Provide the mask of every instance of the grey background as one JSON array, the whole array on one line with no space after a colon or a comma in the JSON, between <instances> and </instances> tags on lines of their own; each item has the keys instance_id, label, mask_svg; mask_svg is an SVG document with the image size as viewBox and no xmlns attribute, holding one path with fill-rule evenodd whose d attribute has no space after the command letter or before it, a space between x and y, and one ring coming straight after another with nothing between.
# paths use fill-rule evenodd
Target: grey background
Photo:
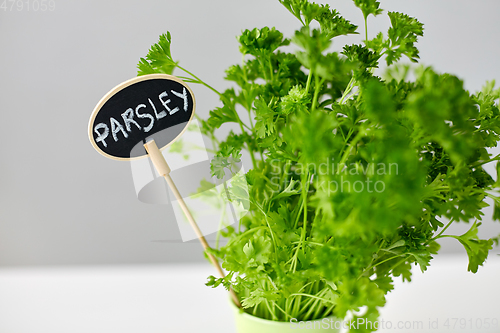
<instances>
[{"instance_id":1,"label":"grey background","mask_svg":"<svg viewBox=\"0 0 500 333\"><path fill-rule=\"evenodd\" d=\"M200 245L195 242L184 243L164 241L180 239L170 206L146 205L137 200L128 163L106 159L93 150L87 137L87 125L92 110L101 97L117 84L135 76L137 62L158 39L159 35L169 30L173 39L172 54L181 64L221 91L230 85L222 79L227 66L241 61L235 37L245 28L274 26L289 37L300 24L277 0L159 1L55 1L55 10L51 12L6 10L0 9L0 142L0 266L25 265L98 264L182 262L204 260ZM464 80L467 88L474 91L479 89L486 80L500 79L499 51L500 5L499 1L431 0L420 1L382 0L382 9L394 11L401 11L417 18L425 24L425 33L419 44L421 63L434 66L437 71L455 73ZM203 87L191 85L197 100L197 113L203 117L219 103L215 94ZM349 0L327 1L344 16L362 28L362 14ZM491 209L485 209L484 227L479 236L490 237L500 233L500 224L491 222ZM389 26L386 14L369 20L370 36ZM445 252L465 252L460 245L452 240L442 242ZM339 50L345 41L360 42L361 36L339 37L333 47ZM449 231L460 233L470 227L462 223Z\"/></svg>"}]
</instances>

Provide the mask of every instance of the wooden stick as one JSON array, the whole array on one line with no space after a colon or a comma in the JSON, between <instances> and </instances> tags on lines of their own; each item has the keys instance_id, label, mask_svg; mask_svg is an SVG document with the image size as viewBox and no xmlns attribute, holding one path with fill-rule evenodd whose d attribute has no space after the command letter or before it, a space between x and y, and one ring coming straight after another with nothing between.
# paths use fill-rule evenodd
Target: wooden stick
<instances>
[{"instance_id":1,"label":"wooden stick","mask_svg":"<svg viewBox=\"0 0 500 333\"><path fill-rule=\"evenodd\" d=\"M167 183L174 194L188 220L207 254L210 260L217 270L220 276L224 279L225 275L216 257L206 251L210 247L189 210L172 179L169 174L171 170L162 154L158 148L154 140L152 140L147 142L144 146L148 154L159 174L164 177ZM235 304L239 307L242 307L237 296L233 289L230 289L230 294Z\"/></svg>"}]
</instances>

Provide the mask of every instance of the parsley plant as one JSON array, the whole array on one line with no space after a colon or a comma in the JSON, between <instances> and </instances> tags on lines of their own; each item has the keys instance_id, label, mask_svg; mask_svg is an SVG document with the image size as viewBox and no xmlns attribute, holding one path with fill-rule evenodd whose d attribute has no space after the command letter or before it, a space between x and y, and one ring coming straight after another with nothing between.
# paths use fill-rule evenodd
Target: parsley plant
<instances>
[{"instance_id":1,"label":"parsley plant","mask_svg":"<svg viewBox=\"0 0 500 333\"><path fill-rule=\"evenodd\" d=\"M238 40L243 62L227 69L225 78L236 86L221 93L175 62L170 53L171 34L162 35L139 65L139 74L170 73L177 67L186 73L184 81L203 84L220 96L221 106L213 109L207 120L201 120L203 133L213 139L217 152L212 164L212 173L220 178L232 171L233 162L240 160L242 149L249 152L253 165L245 176L249 186L250 211L235 228L229 227L223 232L229 243L213 251L229 274L223 280L211 276L207 285L231 287L238 293L245 311L259 317L280 321L317 319L331 314L343 319L347 312L363 309L359 316L375 322L396 277L410 282L412 263L425 271L439 248L438 239L451 236L464 245L469 259L468 271L476 273L499 238L479 239L477 235L486 197L492 198L495 205L493 219L500 220L500 199L494 191L500 186L482 167L486 163L499 160L500 156L491 156L486 148L495 147L500 137L499 89L490 81L480 93L472 94L465 90L462 81L454 75L438 73L429 67L411 68L397 63L404 58L416 63L419 58L417 39L423 35L423 26L417 19L399 12L388 12L391 24L388 31L368 40L366 20L369 15L380 16L379 2L374 0L353 0L365 18L365 41L361 44L345 45L342 52L328 52L332 39L341 35L356 34L358 28L330 7L303 0L279 0L288 11L298 19L300 27L289 39L274 28L244 30ZM471 222L470 231L458 236L445 234L451 223ZM240 133L232 132L220 142L214 134L226 122L239 125ZM245 189L234 182L229 190L232 200L246 200ZM383 60L389 67L385 80L373 74ZM292 43L301 49L295 53L284 52L283 47ZM248 112L250 122L241 121L241 110ZM411 70L415 80L407 79Z\"/></svg>"}]
</instances>

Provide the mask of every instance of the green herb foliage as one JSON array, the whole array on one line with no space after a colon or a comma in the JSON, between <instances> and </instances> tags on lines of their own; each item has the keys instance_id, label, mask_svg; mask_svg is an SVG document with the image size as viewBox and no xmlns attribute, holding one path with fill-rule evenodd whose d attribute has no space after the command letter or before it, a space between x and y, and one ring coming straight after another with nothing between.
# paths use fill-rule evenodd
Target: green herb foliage
<instances>
[{"instance_id":1,"label":"green herb foliage","mask_svg":"<svg viewBox=\"0 0 500 333\"><path fill-rule=\"evenodd\" d=\"M493 191L500 186L483 168L484 164L498 160L500 156L491 156L485 148L496 146L500 136L499 90L490 81L480 93L472 94L465 90L460 79L450 74L440 74L427 66L413 69L414 80L407 79L411 67L398 64L403 56L413 62L418 61L417 38L423 35L423 25L416 19L402 13L388 12L391 24L386 34L381 32L369 41L367 31L363 44L345 45L341 53L327 51L336 36L356 33L357 27L327 5L320 5L303 0L279 0L303 25L288 40L276 28L246 29L238 39L244 61L227 69L225 78L234 83L234 87L220 93L172 60L170 34L160 36L160 40L139 63L139 74L170 73L177 67L188 74L185 80L206 85L220 96L221 106L213 109L207 120L201 120L203 133L213 139L217 152L212 162L212 173L219 178L233 171L232 164L240 160L243 149L250 154L253 165L245 176L249 186L250 211L235 228L229 227L223 232L229 243L213 251L229 274L223 280L211 276L207 285L231 287L238 293L245 311L260 317L279 321L315 319L332 314L343 319L347 312L363 309L359 316L375 321L395 278L411 281L411 268L414 263L424 272L439 249L437 240L443 237L453 237L463 244L469 258L468 270L475 273L483 263L497 238L482 241L477 235L486 197L492 198L495 204L494 219L500 219L500 199ZM361 9L366 23L368 16L381 14L378 1L354 0L355 5ZM214 134L225 123L235 123L241 131L238 135L232 132L220 142ZM459 236L445 234L450 224L473 221L469 231ZM383 79L373 74L381 60L390 65L387 78ZM234 182L232 200L243 200L245 189ZM300 48L295 54L282 51L291 42ZM243 122L239 110L246 110L251 121Z\"/></svg>"}]
</instances>

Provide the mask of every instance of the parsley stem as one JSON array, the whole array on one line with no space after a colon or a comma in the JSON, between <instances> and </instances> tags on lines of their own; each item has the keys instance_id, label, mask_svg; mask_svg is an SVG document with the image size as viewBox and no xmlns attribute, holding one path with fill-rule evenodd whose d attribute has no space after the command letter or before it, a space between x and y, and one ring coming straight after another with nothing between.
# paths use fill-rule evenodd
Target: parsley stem
<instances>
[{"instance_id":1,"label":"parsley stem","mask_svg":"<svg viewBox=\"0 0 500 333\"><path fill-rule=\"evenodd\" d=\"M347 149L344 153L341 160L338 165L337 174L338 175L340 171L343 167L345 163L351 152L357 144L365 134L365 131L362 127L354 138L350 143L348 148Z\"/></svg>"},{"instance_id":2,"label":"parsley stem","mask_svg":"<svg viewBox=\"0 0 500 333\"><path fill-rule=\"evenodd\" d=\"M314 311L319 307L318 303L323 300L322 296L323 296L325 292L324 292L325 290L324 289L314 298L311 299L315 299L312 305L311 307L310 305L308 312L304 315L303 320L308 320L313 312Z\"/></svg>"},{"instance_id":3,"label":"parsley stem","mask_svg":"<svg viewBox=\"0 0 500 333\"><path fill-rule=\"evenodd\" d=\"M398 266L407 260L407 257L403 258L403 259L399 261L390 268L389 271L392 271Z\"/></svg>"},{"instance_id":4,"label":"parsley stem","mask_svg":"<svg viewBox=\"0 0 500 333\"><path fill-rule=\"evenodd\" d=\"M248 142L245 142L247 147L247 149L251 158L253 167L256 168L257 164L255 158L253 150ZM244 125L238 115L237 118L242 132L242 134L247 132L243 128Z\"/></svg>"},{"instance_id":5,"label":"parsley stem","mask_svg":"<svg viewBox=\"0 0 500 333\"><path fill-rule=\"evenodd\" d=\"M311 80L312 78L312 70L310 70L308 76L305 91L306 89L306 95L309 92Z\"/></svg>"},{"instance_id":6,"label":"parsley stem","mask_svg":"<svg viewBox=\"0 0 500 333\"><path fill-rule=\"evenodd\" d=\"M232 239L228 242L226 246L230 246L231 245L235 242L241 239L241 238L249 236L250 234L259 230L265 229L266 230L268 229L267 226L259 226L250 229Z\"/></svg>"},{"instance_id":7,"label":"parsley stem","mask_svg":"<svg viewBox=\"0 0 500 333\"><path fill-rule=\"evenodd\" d=\"M280 178L280 184L284 182L287 177L288 176L291 165L291 161L289 160L287 160L284 168L284 172L282 174Z\"/></svg>"},{"instance_id":8,"label":"parsley stem","mask_svg":"<svg viewBox=\"0 0 500 333\"><path fill-rule=\"evenodd\" d=\"M266 298L265 301L265 303L268 309L270 314L272 315L272 319L274 320L278 320L277 315L276 317L275 311L272 310L269 304L269 302Z\"/></svg>"},{"instance_id":9,"label":"parsley stem","mask_svg":"<svg viewBox=\"0 0 500 333\"><path fill-rule=\"evenodd\" d=\"M378 262L375 264L370 266L363 270L363 272L359 275L358 280L367 272L372 269L378 266L379 265L396 258L400 257L407 254L403 253L402 254L391 257L382 261Z\"/></svg>"},{"instance_id":10,"label":"parsley stem","mask_svg":"<svg viewBox=\"0 0 500 333\"><path fill-rule=\"evenodd\" d=\"M477 167L493 161L497 161L500 160L500 154L490 159L486 160L481 160L471 164L470 166L473 167Z\"/></svg>"},{"instance_id":11,"label":"parsley stem","mask_svg":"<svg viewBox=\"0 0 500 333\"><path fill-rule=\"evenodd\" d=\"M434 237L427 242L425 243L427 244L439 238L445 237L446 236L441 236L448 228L452 223L453 223L454 219L451 219L447 225Z\"/></svg>"},{"instance_id":12,"label":"parsley stem","mask_svg":"<svg viewBox=\"0 0 500 333\"><path fill-rule=\"evenodd\" d=\"M178 68L190 75L194 78L201 84L205 86L210 89L218 95L221 96L223 95L217 90L202 80L192 73L186 69L178 65L176 65Z\"/></svg>"},{"instance_id":13,"label":"parsley stem","mask_svg":"<svg viewBox=\"0 0 500 333\"><path fill-rule=\"evenodd\" d=\"M310 282L309 282L303 286L302 286L300 290L299 288L299 292L303 290L305 288L314 283L316 281L312 281Z\"/></svg>"},{"instance_id":14,"label":"parsley stem","mask_svg":"<svg viewBox=\"0 0 500 333\"><path fill-rule=\"evenodd\" d=\"M305 250L303 244L306 238L307 218L307 195L309 187L309 171L307 171L302 175L301 186L302 184L301 204L304 208L303 209L303 224L300 239L300 244L298 244L295 250L294 259L292 267L293 272L297 271L296 270L298 253L300 249Z\"/></svg>"},{"instance_id":15,"label":"parsley stem","mask_svg":"<svg viewBox=\"0 0 500 333\"><path fill-rule=\"evenodd\" d=\"M290 294L290 296L303 296L318 299L324 302L332 304L337 304L332 301L324 298L312 295L301 293L292 293L294 294Z\"/></svg>"},{"instance_id":16,"label":"parsley stem","mask_svg":"<svg viewBox=\"0 0 500 333\"><path fill-rule=\"evenodd\" d=\"M342 130L341 129L341 133L344 139L344 143L343 144L342 149L339 149L339 153L337 157L337 159L340 159L342 155L344 147L345 147L348 141L354 132L354 129L352 128L350 128L347 136L345 137Z\"/></svg>"},{"instance_id":17,"label":"parsley stem","mask_svg":"<svg viewBox=\"0 0 500 333\"><path fill-rule=\"evenodd\" d=\"M253 134L254 130L254 125L252 120L251 107L250 105L250 108L247 109L249 117L250 126L250 130L251 130Z\"/></svg>"},{"instance_id":18,"label":"parsley stem","mask_svg":"<svg viewBox=\"0 0 500 333\"><path fill-rule=\"evenodd\" d=\"M309 241L304 241L304 243L311 244L311 245L324 246L325 244L315 242ZM299 241L295 241L297 242L292 242L292 244L298 244L301 242Z\"/></svg>"},{"instance_id":19,"label":"parsley stem","mask_svg":"<svg viewBox=\"0 0 500 333\"><path fill-rule=\"evenodd\" d=\"M291 269L294 273L295 272L297 261L298 254L298 250L300 247L299 242L297 242L297 249L294 254L294 255L291 260L292 261L291 264L290 271ZM296 229L297 229L298 223L299 217L300 219L301 212L304 206L304 202L305 201L301 200L301 204L295 220L293 228Z\"/></svg>"},{"instance_id":20,"label":"parsley stem","mask_svg":"<svg viewBox=\"0 0 500 333\"><path fill-rule=\"evenodd\" d=\"M322 83L323 85L324 79L322 79L320 80L315 74L315 88L312 105L311 108L311 112L315 110L318 101L318 97L320 90Z\"/></svg>"},{"instance_id":21,"label":"parsley stem","mask_svg":"<svg viewBox=\"0 0 500 333\"><path fill-rule=\"evenodd\" d=\"M280 307L276 302L277 301L272 301L274 306L280 310L285 316L286 321L288 321L288 316L290 319L293 318L290 314Z\"/></svg>"},{"instance_id":22,"label":"parsley stem","mask_svg":"<svg viewBox=\"0 0 500 333\"><path fill-rule=\"evenodd\" d=\"M274 72L271 60L271 57L269 56L268 60L270 68L270 80L273 81Z\"/></svg>"},{"instance_id":23,"label":"parsley stem","mask_svg":"<svg viewBox=\"0 0 500 333\"><path fill-rule=\"evenodd\" d=\"M323 313L321 317L325 318L326 317L330 315L333 309L336 305L331 305L330 307L326 308L326 309Z\"/></svg>"},{"instance_id":24,"label":"parsley stem","mask_svg":"<svg viewBox=\"0 0 500 333\"><path fill-rule=\"evenodd\" d=\"M297 213L294 223L293 228L296 229L298 225L298 221L300 217L302 209L303 209L303 201L301 201L301 204Z\"/></svg>"},{"instance_id":25,"label":"parsley stem","mask_svg":"<svg viewBox=\"0 0 500 333\"><path fill-rule=\"evenodd\" d=\"M344 100L347 96L352 90L354 88L355 82L355 81L354 77L352 77L349 82L340 100L339 99L339 104L344 104L345 102L345 100Z\"/></svg>"},{"instance_id":26,"label":"parsley stem","mask_svg":"<svg viewBox=\"0 0 500 333\"><path fill-rule=\"evenodd\" d=\"M375 255L379 255L377 254L382 250L384 250L383 247L385 244L385 240L382 240L381 244L379 248L375 254L373 255L371 260L369 264L368 263L368 267L370 267L374 261L375 259Z\"/></svg>"},{"instance_id":27,"label":"parsley stem","mask_svg":"<svg viewBox=\"0 0 500 333\"><path fill-rule=\"evenodd\" d=\"M253 202L256 207L261 211L264 216L264 218L266 222L267 228L268 228L271 235L271 238L273 242L274 250L275 254L278 254L276 241L274 233L268 220L268 216L267 215L264 211L262 207L256 203L252 201L250 202Z\"/></svg>"}]
</instances>

